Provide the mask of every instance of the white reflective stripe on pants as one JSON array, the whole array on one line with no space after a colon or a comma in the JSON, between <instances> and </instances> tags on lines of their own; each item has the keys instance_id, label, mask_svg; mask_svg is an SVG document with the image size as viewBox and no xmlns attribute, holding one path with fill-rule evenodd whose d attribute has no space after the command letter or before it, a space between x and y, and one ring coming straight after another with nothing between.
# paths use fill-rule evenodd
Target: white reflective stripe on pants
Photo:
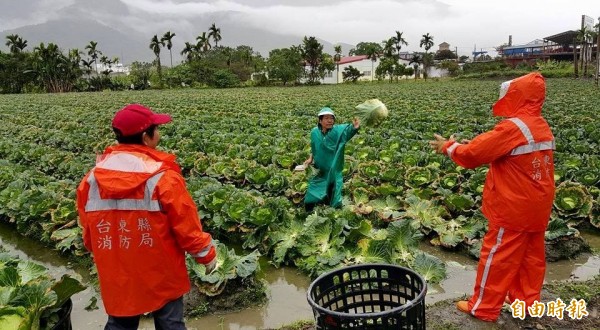
<instances>
[{"instance_id":1,"label":"white reflective stripe on pants","mask_svg":"<svg viewBox=\"0 0 600 330\"><path fill-rule=\"evenodd\" d=\"M500 245L502 241L502 237L504 232L504 228L500 228L497 236L496 243L492 248L488 256L482 277L479 292L479 296L471 311L471 315L475 315L476 310L482 301L486 283L489 272L492 262L493 257L496 251Z\"/></svg>"}]
</instances>

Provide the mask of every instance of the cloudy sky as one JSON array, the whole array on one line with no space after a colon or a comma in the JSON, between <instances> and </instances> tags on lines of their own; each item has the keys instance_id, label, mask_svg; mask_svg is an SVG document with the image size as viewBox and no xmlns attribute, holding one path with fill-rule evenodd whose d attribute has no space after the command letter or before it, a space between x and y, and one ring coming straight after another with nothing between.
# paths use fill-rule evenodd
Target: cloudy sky
<instances>
[{"instance_id":1,"label":"cloudy sky","mask_svg":"<svg viewBox=\"0 0 600 330\"><path fill-rule=\"evenodd\" d=\"M405 50L418 51L420 37L426 33L433 34L435 45L445 41L462 54L469 54L474 48L488 50L507 41L509 35L513 35L513 44L522 44L567 30L579 28L582 13L593 17L596 24L600 11L600 0L505 0L501 1L467 0L249 0L121 0L122 5L115 0L0 0L0 31L35 23L41 23L55 17L60 10L75 3L89 3L89 12L94 13L94 7L117 3L123 16L120 22L126 22L139 30L167 30L180 31L186 29L199 16L209 14L226 14L238 22L251 27L265 29L277 33L297 35L313 35L333 43L340 42L354 44L363 41L381 41L395 34L396 30L403 32L409 45Z\"/></svg>"}]
</instances>

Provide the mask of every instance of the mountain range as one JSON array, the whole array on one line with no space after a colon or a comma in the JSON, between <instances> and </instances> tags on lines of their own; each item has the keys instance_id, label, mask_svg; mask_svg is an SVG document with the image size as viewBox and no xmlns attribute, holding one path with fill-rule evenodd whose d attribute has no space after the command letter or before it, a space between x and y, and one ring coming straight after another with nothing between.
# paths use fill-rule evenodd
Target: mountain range
<instances>
[{"instance_id":1,"label":"mountain range","mask_svg":"<svg viewBox=\"0 0 600 330\"><path fill-rule=\"evenodd\" d=\"M303 36L279 34L269 30L268 21L263 30L247 26L239 18L235 12L222 12L206 14L188 21L183 25L173 21L180 29L168 28L169 19L163 19L158 15L133 16L128 7L119 0L77 0L72 4L55 12L49 19L41 23L26 25L11 29L0 31L0 39L5 41L7 35L17 34L28 42L26 50L30 51L41 43L55 43L65 51L75 48L83 51L90 41L97 41L97 49L110 58L118 57L122 63L127 64L137 61L151 62L155 55L149 47L151 38L156 34L160 37L168 30L177 35L172 39L173 46L172 50L174 65L182 60L180 54L185 42L196 43L195 37L205 32L214 22L221 31L222 40L219 45L229 46L248 45L264 57L268 57L269 51L278 48L284 48L301 44ZM319 39L324 46L324 52L333 54L334 43ZM168 64L169 52L165 47L161 53L161 61ZM342 46L343 53L347 53L355 45L336 43ZM2 41L0 49L7 52L7 48ZM13 8L13 13L17 16L20 12Z\"/></svg>"}]
</instances>

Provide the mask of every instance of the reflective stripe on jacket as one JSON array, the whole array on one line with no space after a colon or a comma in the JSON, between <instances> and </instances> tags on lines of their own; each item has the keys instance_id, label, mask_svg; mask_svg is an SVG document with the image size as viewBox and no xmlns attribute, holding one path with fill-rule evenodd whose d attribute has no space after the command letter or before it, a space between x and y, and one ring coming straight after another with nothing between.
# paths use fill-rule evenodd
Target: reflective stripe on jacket
<instances>
[{"instance_id":1,"label":"reflective stripe on jacket","mask_svg":"<svg viewBox=\"0 0 600 330\"><path fill-rule=\"evenodd\" d=\"M511 117L500 122L490 131L477 136L466 145L450 141L444 145L443 152L447 154L458 164L466 168L474 168L484 164L491 164L484 186L482 210L492 225L518 231L544 231L548 223L554 197L554 164L553 159L554 139L548 123L540 116L545 94L545 84L542 76L535 73L513 80L506 94L494 105L494 114Z\"/></svg>"},{"instance_id":2,"label":"reflective stripe on jacket","mask_svg":"<svg viewBox=\"0 0 600 330\"><path fill-rule=\"evenodd\" d=\"M201 263L209 263L217 255L210 235L203 232L194 202L188 192L173 155L138 145L117 145L107 149L94 168L84 177L77 190L77 202L85 247L92 252L97 267L101 293L107 314L114 316L132 316L156 310L189 291L190 284L185 263L185 252L192 254Z\"/></svg>"}]
</instances>

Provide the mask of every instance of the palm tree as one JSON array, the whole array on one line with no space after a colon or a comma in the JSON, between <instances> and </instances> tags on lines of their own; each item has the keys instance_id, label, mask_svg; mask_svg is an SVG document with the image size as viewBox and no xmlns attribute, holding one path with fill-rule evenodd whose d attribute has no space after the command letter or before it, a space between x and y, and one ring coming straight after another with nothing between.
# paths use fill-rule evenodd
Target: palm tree
<instances>
[{"instance_id":1,"label":"palm tree","mask_svg":"<svg viewBox=\"0 0 600 330\"><path fill-rule=\"evenodd\" d=\"M422 59L420 55L416 53L413 53L412 57L408 65L413 64L415 80L417 79L418 75L418 71L419 65L422 61Z\"/></svg>"},{"instance_id":2,"label":"palm tree","mask_svg":"<svg viewBox=\"0 0 600 330\"><path fill-rule=\"evenodd\" d=\"M185 56L188 63L191 62L192 59L195 53L195 45L194 45L189 42L185 42L185 46L183 50L180 53L181 56Z\"/></svg>"},{"instance_id":3,"label":"palm tree","mask_svg":"<svg viewBox=\"0 0 600 330\"><path fill-rule=\"evenodd\" d=\"M206 52L211 48L210 39L210 34L208 35L207 36L207 32L203 32L202 34L197 37L196 36L197 43L196 47L199 53L200 52Z\"/></svg>"},{"instance_id":4,"label":"palm tree","mask_svg":"<svg viewBox=\"0 0 600 330\"><path fill-rule=\"evenodd\" d=\"M427 54L427 52L434 44L434 38L428 33L424 35L423 35L421 40L420 42L420 46L421 48L424 47Z\"/></svg>"},{"instance_id":5,"label":"palm tree","mask_svg":"<svg viewBox=\"0 0 600 330\"><path fill-rule=\"evenodd\" d=\"M81 76L81 71L78 64L77 58L72 58L64 55L56 44L50 43L46 46L42 43L33 49L33 68L47 92L68 92L72 90L76 80Z\"/></svg>"},{"instance_id":6,"label":"palm tree","mask_svg":"<svg viewBox=\"0 0 600 330\"><path fill-rule=\"evenodd\" d=\"M385 40L382 42L383 46L383 53L384 57L389 58L393 58L395 57L394 53L395 47L395 41L394 37L392 37L387 40Z\"/></svg>"},{"instance_id":7,"label":"palm tree","mask_svg":"<svg viewBox=\"0 0 600 330\"><path fill-rule=\"evenodd\" d=\"M374 63L376 62L380 55L377 48L371 45L368 47L367 47L365 55L372 61L372 68L371 73L372 77L371 81L374 81Z\"/></svg>"},{"instance_id":8,"label":"palm tree","mask_svg":"<svg viewBox=\"0 0 600 330\"><path fill-rule=\"evenodd\" d=\"M172 60L172 52L171 50L173 45L172 44L172 39L177 35L174 33L169 32L171 31L167 31L163 36L161 39L162 42L166 44L166 46L170 53L170 61L171 67L173 67Z\"/></svg>"},{"instance_id":9,"label":"palm tree","mask_svg":"<svg viewBox=\"0 0 600 330\"><path fill-rule=\"evenodd\" d=\"M336 83L339 83L339 63L341 59L342 53L342 49L341 45L335 45L334 48L335 54L333 58L334 58L334 62L336 63Z\"/></svg>"},{"instance_id":10,"label":"palm tree","mask_svg":"<svg viewBox=\"0 0 600 330\"><path fill-rule=\"evenodd\" d=\"M159 78L159 87L163 88L162 87L162 71L160 59L160 55L161 47L164 47L164 43L163 41L158 39L157 35L154 35L149 46L149 47L154 53L156 57L157 65L157 71Z\"/></svg>"},{"instance_id":11,"label":"palm tree","mask_svg":"<svg viewBox=\"0 0 600 330\"><path fill-rule=\"evenodd\" d=\"M577 40L578 42L581 46L580 51L581 67L581 71L583 71L584 67L584 62L588 61L587 60L586 52L587 50L587 42L588 30L586 26L583 26L581 29L577 30ZM578 65L577 61L576 63L576 67ZM584 72L583 77L585 77L585 73Z\"/></svg>"},{"instance_id":12,"label":"palm tree","mask_svg":"<svg viewBox=\"0 0 600 330\"><path fill-rule=\"evenodd\" d=\"M79 49L75 48L69 50L68 56L72 63L77 63L77 64L82 60L81 57L82 52Z\"/></svg>"},{"instance_id":13,"label":"palm tree","mask_svg":"<svg viewBox=\"0 0 600 330\"><path fill-rule=\"evenodd\" d=\"M92 61L90 62L94 63L96 74L98 74L98 70L96 65L98 57L102 54L98 49L97 51L97 42L93 41L89 41L91 42L84 48L88 50L87 54L91 57Z\"/></svg>"},{"instance_id":14,"label":"palm tree","mask_svg":"<svg viewBox=\"0 0 600 330\"><path fill-rule=\"evenodd\" d=\"M215 42L215 47L218 47L218 42L222 39L221 35L221 31L220 28L217 28L214 22L209 29L208 39L209 38L213 37L212 38Z\"/></svg>"},{"instance_id":15,"label":"palm tree","mask_svg":"<svg viewBox=\"0 0 600 330\"><path fill-rule=\"evenodd\" d=\"M22 52L25 47L26 49L27 43L27 41L23 39L19 36L17 34L7 35L6 38L7 40L5 44L9 47L10 52L14 54Z\"/></svg>"},{"instance_id":16,"label":"palm tree","mask_svg":"<svg viewBox=\"0 0 600 330\"><path fill-rule=\"evenodd\" d=\"M400 54L400 51L402 47L402 45L408 46L408 44L404 38L403 37L403 33L404 32L396 31L396 35L397 36L393 37L395 44L395 46L397 53L399 59Z\"/></svg>"},{"instance_id":17,"label":"palm tree","mask_svg":"<svg viewBox=\"0 0 600 330\"><path fill-rule=\"evenodd\" d=\"M100 63L102 63L104 67L104 69L101 73L108 76L112 71L113 73L112 66L112 65L118 63L119 59L116 57L115 57L112 59L108 58L108 56L104 56L103 54L100 59Z\"/></svg>"},{"instance_id":18,"label":"palm tree","mask_svg":"<svg viewBox=\"0 0 600 330\"><path fill-rule=\"evenodd\" d=\"M226 59L226 63L229 68L231 66L232 58L233 60L234 49L230 47L222 47L223 49L223 54L225 55Z\"/></svg>"},{"instance_id":19,"label":"palm tree","mask_svg":"<svg viewBox=\"0 0 600 330\"><path fill-rule=\"evenodd\" d=\"M92 63L94 63L90 60L82 59L80 60L82 67L83 65L83 71L87 76L89 78L91 74L92 70Z\"/></svg>"},{"instance_id":20,"label":"palm tree","mask_svg":"<svg viewBox=\"0 0 600 330\"><path fill-rule=\"evenodd\" d=\"M423 35L421 40L420 43L420 48L424 47L425 49L425 57L423 58L424 70L424 78L427 79L429 65L429 61L425 60L428 54L428 50L434 45L433 38L428 32L427 34Z\"/></svg>"}]
</instances>

